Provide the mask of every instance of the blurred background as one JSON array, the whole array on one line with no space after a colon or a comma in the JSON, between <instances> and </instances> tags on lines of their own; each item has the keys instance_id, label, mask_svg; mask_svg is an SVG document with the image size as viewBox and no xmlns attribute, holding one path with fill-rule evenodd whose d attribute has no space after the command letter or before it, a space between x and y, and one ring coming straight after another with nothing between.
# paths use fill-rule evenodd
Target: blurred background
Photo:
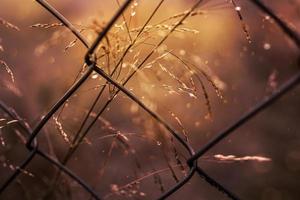
<instances>
[{"instance_id":1,"label":"blurred background","mask_svg":"<svg viewBox=\"0 0 300 200\"><path fill-rule=\"evenodd\" d=\"M273 92L299 69L299 50L272 20L248 1L236 0L236 5L224 0L204 0L198 8L198 13L191 17L163 43L145 63L140 72L133 76L126 86L152 110L158 113L182 134L186 134L193 148L199 149L220 131L236 120L254 105ZM189 168L185 166L185 160L189 155L153 118L120 92L94 125L67 164L68 168L84 180L105 199L154 199L184 177ZM1 64L0 95L2 101L15 110L30 126L34 127L71 85L80 71L84 70L82 66L86 49L64 26L55 25L58 21L35 1L13 0L0 0L0 18L16 26L15 28L0 23L0 59L11 69L12 74ZM199 165L210 175L242 199L281 200L295 200L300 198L300 124L299 86L269 108L251 120L199 159ZM59 110L43 129L38 138L40 149L61 161L65 158L71 141L105 81L93 73L87 82L70 98L63 110ZM91 199L90 195L75 182L65 175L55 180L57 169L45 160L37 156L20 176L1 194L0 199ZM160 1L137 0L124 14L110 32L107 40L97 49L98 63L107 73L112 68L130 41L127 28L133 38ZM138 45L123 60L119 76L114 78L120 82L138 65L151 50L168 32L171 26L181 18L176 15L189 9L196 0L165 0L149 24L149 31L143 34ZM48 0L51 4L77 27L91 44L98 33L118 9L118 1L104 0L68 0L60 1ZM1 112L0 179L1 185L29 153L21 139L28 136L18 131L16 123L9 123L9 118ZM228 199L216 190L195 174L190 182L168 199ZM264 0L270 7L296 30L300 31L300 0ZM88 123L92 121L113 92L106 89L89 118ZM202 82L187 70L182 61L186 61L196 68ZM266 160L229 159L224 161L217 155L241 158L257 156ZM111 62L100 56L108 50Z\"/></svg>"}]
</instances>

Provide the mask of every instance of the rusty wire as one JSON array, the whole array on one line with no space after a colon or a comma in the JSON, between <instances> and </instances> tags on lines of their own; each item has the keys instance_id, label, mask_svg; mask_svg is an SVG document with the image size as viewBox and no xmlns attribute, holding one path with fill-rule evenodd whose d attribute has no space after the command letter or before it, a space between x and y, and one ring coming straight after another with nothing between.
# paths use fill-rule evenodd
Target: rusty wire
<instances>
[{"instance_id":1,"label":"rusty wire","mask_svg":"<svg viewBox=\"0 0 300 200\"><path fill-rule=\"evenodd\" d=\"M300 72L297 73L287 81L270 96L264 99L230 125L218 134L200 149L196 150L187 142L180 135L174 128L157 113L150 109L124 86L136 72L136 70L122 85L113 79L111 74L105 73L96 63L93 59L93 55L96 48L128 6L131 4L132 0L126 0L99 35L91 46L77 29L60 13L45 0L35 0L54 16L72 32L82 43L88 49L85 57L84 64L88 66L83 74L60 99L41 120L33 130L27 124L23 122L14 110L0 101L0 109L7 114L12 119L18 120L19 127L28 137L26 145L29 151L27 158L22 162L14 172L4 183L0 188L0 196L11 183L16 180L21 171L25 169L35 156L40 156L59 169L60 173L66 174L84 188L95 199L101 200L101 195L96 193L92 187L69 169L65 165L68 159L77 148L71 149L69 156L62 162L41 151L38 146L37 136L42 133L42 129L47 123L58 109L60 109L63 105L88 78L92 72L98 73L102 77L109 83L116 87L118 92L122 92L151 116L159 123L166 128L173 137L186 149L190 156L186 161L189 167L189 173L173 187L161 195L158 199L165 199L177 191L191 179L196 173L212 186L226 195L231 199L238 200L239 198L230 190L226 188L211 177L202 169L197 164L197 160L217 144L244 124L269 107L277 100L299 84L300 80ZM251 0L251 2L259 8L263 12L272 17L277 24L288 37L300 48L300 37L298 33L290 27L281 19L265 4L259 0ZM88 127L83 134L79 135L80 129L74 141L77 146L86 135L90 129ZM190 10L190 13L201 4L203 0L198 0ZM104 106L103 111L114 98L111 98ZM153 16L151 16L146 23L148 23ZM182 22L186 18L182 17ZM96 118L101 115L102 111ZM93 126L92 122L89 127ZM185 17L189 15L187 12Z\"/></svg>"}]
</instances>

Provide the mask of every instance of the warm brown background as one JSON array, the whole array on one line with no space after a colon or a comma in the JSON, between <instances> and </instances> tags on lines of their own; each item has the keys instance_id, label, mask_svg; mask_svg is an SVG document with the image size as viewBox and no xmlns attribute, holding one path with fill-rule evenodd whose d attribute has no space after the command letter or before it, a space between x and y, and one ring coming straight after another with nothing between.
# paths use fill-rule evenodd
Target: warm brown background
<instances>
[{"instance_id":1,"label":"warm brown background","mask_svg":"<svg viewBox=\"0 0 300 200\"><path fill-rule=\"evenodd\" d=\"M202 9L208 12L205 16L198 16L189 20L189 26L199 30L199 34L187 36L181 39L171 37L166 44L177 53L182 49L207 61L212 70L227 86L223 91L227 103L222 102L207 83L213 110L213 120L205 120L206 111L204 98L195 100L182 95L171 95L165 96L158 92L152 99L158 111L168 109L176 113L189 133L192 145L197 149L207 142L212 136L237 119L243 113L271 92L268 78L276 72L276 83L280 85L298 70L297 62L299 52L289 39L272 22L263 20L265 16L248 1L236 1L241 7L245 23L248 25L252 43L247 42L236 13L230 4L220 0L206 0ZM256 117L210 151L206 156L210 157L216 154L243 156L259 155L271 158L272 162L262 163L254 162L230 163L210 162L200 159L199 164L212 176L243 199L280 200L296 200L300 198L300 121L299 86L271 107ZM62 51L74 37L70 34L65 37L41 54L37 54L37 47L50 38L56 29L34 29L29 26L38 23L52 23L56 21L52 16L35 2L30 0L0 0L0 17L18 26L20 31L10 30L0 26L0 43L6 51L0 53L0 59L4 60L13 70L16 81L13 85L5 70L1 68L0 94L1 100L13 108L33 126L63 94L71 84L82 63L85 50L80 43L66 52ZM122 147L116 147L109 162L105 175L100 180L97 175L110 144L111 140L100 141L96 139L106 134L96 125L89 138L93 145L83 144L72 161L68 166L77 174L93 186L98 193L104 195L110 192L110 184L124 185L134 179L135 164L132 155L125 156ZM117 10L116 2L109 0L66 0L64 1L48 1L74 23L86 24L95 16L105 21ZM45 161L37 157L27 170L35 174L35 179L22 174L20 179L22 186L15 183L11 185L0 199L24 199L27 194L29 199L39 199L52 177L53 168ZM146 135L141 127L137 127L131 120L136 114L129 114L133 103L120 95L110 107L110 111L103 116L122 132L135 132ZM153 142L130 138L130 142L136 149L142 168L137 171L137 177L154 169L161 169L167 166L157 144ZM97 82L90 81L70 103L63 121L66 131L71 134L83 113L91 103L91 97L95 95L95 91L83 92ZM194 176L191 181L169 199L227 199L198 177ZM300 0L265 0L278 14L300 31ZM10 162L16 165L26 156L27 150L11 136L7 136L10 147L1 147L1 151ZM156 21L187 9L195 1L167 0L155 19ZM62 157L66 149L51 120L46 128L50 136L58 158ZM137 11L137 15L133 25L141 25L157 1L141 0ZM149 178L142 182L140 190L147 195L141 199L153 199L160 194L159 186L153 182L153 178ZM87 199L88 195L76 184L70 183L73 199ZM129 87L136 88L139 98L145 95L140 87L143 80L137 77L129 83ZM166 188L175 183L170 174L166 172L161 174ZM0 168L0 184L12 172L6 168ZM45 136L40 136L41 148L48 151ZM161 115L173 123L167 112L162 111ZM113 196L109 199L124 199L124 196ZM263 49L267 42L272 47L268 50ZM3 130L4 136L13 131ZM187 103L191 104L190 108L186 107Z\"/></svg>"}]
</instances>

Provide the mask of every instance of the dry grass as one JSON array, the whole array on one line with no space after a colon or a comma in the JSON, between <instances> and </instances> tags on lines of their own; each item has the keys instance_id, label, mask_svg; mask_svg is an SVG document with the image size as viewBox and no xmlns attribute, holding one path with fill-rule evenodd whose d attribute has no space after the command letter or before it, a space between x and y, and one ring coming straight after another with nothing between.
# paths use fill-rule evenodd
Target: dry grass
<instances>
[{"instance_id":1,"label":"dry grass","mask_svg":"<svg viewBox=\"0 0 300 200\"><path fill-rule=\"evenodd\" d=\"M186 21L190 18L206 15L207 11L201 10L191 10L170 16L161 20L157 23L151 24L149 20L142 26L132 27L132 22L137 13L138 4L136 1L128 13L122 13L122 20L105 36L105 41L97 47L95 54L96 63L116 81L124 85L135 75L143 79L151 85L152 79L158 79L159 85L154 87L161 87L167 94L176 95L185 95L190 98L197 99L201 99L199 93L203 96L207 110L206 119L212 119L212 111L210 99L205 82L206 80L219 98L223 99L222 91L225 85L218 76L213 73L207 63L193 62L192 55L186 54L187 50L181 49L169 49L164 43L169 36L179 34L189 35L199 34L198 30L188 27ZM133 182L121 187L113 183L111 188L112 192L118 195L133 196L144 196L144 192L138 192L139 187L136 185L139 181L150 176L154 176L154 183L158 184L161 192L165 191L163 183L159 173L169 170L177 183L179 179L173 167L179 168L183 175L186 175L186 166L182 161L182 157L179 153L172 137L168 137L166 131L160 126L156 127L160 134L165 134L165 137L154 135L147 123L152 120L150 117L140 116L141 121L145 121L145 133L150 133L143 136L143 139L152 140L158 137L164 139L156 142L164 144L163 150L168 168L161 170L157 170L142 177ZM102 88L93 105L96 105L99 100L106 98L103 92L105 87L108 86L109 97L108 101L98 114L92 115L96 119L87 126L92 127L98 118L103 124L105 131L111 133L102 137L99 139L112 138L111 143L104 160L100 172L100 177L103 176L111 158L113 150L118 147L131 154L135 155L135 151L130 142L130 137L138 135L130 133L124 133L111 125L111 123L101 117L103 112L120 91L108 82L103 86L102 79L97 74L93 74L90 79L98 82L94 89ZM67 156L63 159L63 163L66 164L75 150L86 136L89 131L89 127L81 134L82 128L79 129L75 135L68 135L63 129L62 123L58 120L64 115L62 110L58 116L54 118L56 126L63 138L67 144L71 142ZM105 22L100 21L95 17L90 24L80 25L80 32L87 38L92 41L103 29ZM171 116L180 129L182 134L187 142L189 142L188 133L179 117L173 111L168 111ZM248 41L251 42L250 35L247 29L240 10L234 1L232 1L233 7L241 21L242 28ZM43 29L58 28L63 25L60 23L54 23L50 24L35 24L30 27ZM48 44L53 45L60 39L55 36L61 36L55 31L52 37L38 48L47 49ZM160 106L148 100L144 99L142 100L151 108L155 110ZM242 158L215 157L214 158L222 160L227 159L233 161L246 160ZM79 40L75 39L66 46L65 50L74 47ZM94 106L92 106L87 113L87 117L91 116ZM173 159L168 158L169 152L173 152ZM81 127L85 126L88 120L83 120ZM155 98L156 94L149 96L149 100ZM250 160L257 161L256 157L251 157ZM200 84L201 93L198 90L199 86L196 84ZM136 163L139 163L138 158L135 156ZM154 10L150 17L155 14L156 10ZM149 77L149 72L155 76ZM162 0L157 8L164 2ZM58 174L55 179L57 180L60 175ZM148 54L144 49L149 49ZM137 168L140 168L140 164L137 164ZM116 5L120 6L119 0ZM53 187L58 183L55 181ZM173 65L179 68L171 67ZM106 198L110 196L109 193ZM175 166L173 163L174 158Z\"/></svg>"},{"instance_id":2,"label":"dry grass","mask_svg":"<svg viewBox=\"0 0 300 200\"><path fill-rule=\"evenodd\" d=\"M103 42L94 51L95 63L117 83L125 87L131 80L136 87L128 86L130 91L153 112L163 112L170 119L187 144L191 143L188 130L184 122L175 111L169 109L159 103L161 97L171 95L175 98L184 98L188 101L200 101L206 108L205 119L213 120L213 111L210 90L214 91L214 95L222 101L226 101L222 93L226 86L221 77L214 73L208 62L198 59L197 55L190 53L188 49L179 48L167 44L176 42L177 37L196 37L201 31L189 26L188 20L206 15L209 11L196 7L167 17L152 23L152 18L165 0L161 0L143 25L138 25L133 23L139 12L139 4L136 0L128 11L123 13L121 18L106 35ZM70 127L69 122L65 122L70 116L68 107L76 103L76 96L69 99L56 115L52 117L53 121L51 131L55 127L58 137L62 139L64 147L67 147L67 153L59 158L62 164L67 164L81 144L86 143L92 146L96 142L110 141L102 160L98 175L99 179L103 177L113 159L113 152L122 152L125 156L132 155L135 168L138 171L134 180L121 186L114 183L110 185L111 193L105 194L104 199L118 196L142 198L148 195L141 190L141 182L152 177L156 186L162 193L167 190L161 174L168 172L175 182L179 182L180 178L187 175L188 167L185 163L186 159L177 143L164 126L155 123L150 115L145 115L135 103L130 108L129 118L134 116L133 123L140 128L140 133L127 132L116 126L103 116L105 112L109 112L110 104L120 96L120 89L95 73L87 81L90 87L83 92L88 93L98 92L95 98L91 95L92 102L88 108L78 108L82 115L76 119L76 124L71 131L67 131L65 127ZM48 40L37 46L34 53L39 56L47 52L49 48L57 45L62 41L68 40L68 44L64 48L65 52L75 47L80 40L76 38L69 41L69 30L63 30L63 23L38 23L29 27L49 31L54 31ZM155 143L159 148L167 167L162 169L153 168L148 172L143 172L143 165L137 152L135 139L144 142ZM219 162L229 163L249 161L260 162L270 162L271 158L260 156L241 156L217 154L203 158L203 161L221 163ZM93 41L103 30L106 25L106 21L100 21L96 15L88 24L75 24L80 33L89 41ZM216 7L230 7L237 15L241 23L241 29L244 33L247 41L251 43L251 37L239 6L232 0ZM61 182L62 176L59 170L50 182L48 190L44 193L42 197L52 197ZM92 134L97 124L101 126L101 134L95 141L88 138L88 134ZM13 72L5 62L0 59L0 65L4 67L13 82L15 81ZM0 25L15 30L19 30L19 28L0 18ZM87 67L83 65L74 82ZM3 162L5 166L15 170L14 166ZM7 122L1 119L7 123L0 128L8 126L14 121ZM120 2L116 0L116 5L120 8ZM4 147L4 140L1 135L1 142ZM24 171L24 173L31 176L30 172ZM4 47L0 46L0 51L4 51ZM142 175L138 176L139 171Z\"/></svg>"},{"instance_id":3,"label":"dry grass","mask_svg":"<svg viewBox=\"0 0 300 200\"><path fill-rule=\"evenodd\" d=\"M14 75L11 69L5 61L0 58L0 64L1 68L4 68L9 75L11 79L12 82L16 81L15 80ZM3 26L6 28L11 29L16 31L20 31L20 29L15 25L1 18L0 19L0 29L2 25ZM4 52L4 48L0 43L0 52ZM0 39L1 41L1 37Z\"/></svg>"}]
</instances>

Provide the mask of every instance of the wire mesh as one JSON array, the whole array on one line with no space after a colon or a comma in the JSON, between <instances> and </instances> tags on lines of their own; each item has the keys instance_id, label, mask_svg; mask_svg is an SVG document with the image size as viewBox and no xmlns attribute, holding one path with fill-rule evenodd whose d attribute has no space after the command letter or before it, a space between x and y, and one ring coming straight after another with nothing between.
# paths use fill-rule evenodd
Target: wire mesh
<instances>
[{"instance_id":1,"label":"wire mesh","mask_svg":"<svg viewBox=\"0 0 300 200\"><path fill-rule=\"evenodd\" d=\"M83 126L95 105L93 105L76 135L73 141L73 145L64 160L61 162L40 150L38 144L37 136L42 133L42 129L52 117L80 87L88 78L91 74L96 72L109 83L116 87L117 91L115 95L119 92L123 93L155 119L155 121L165 127L174 138L186 149L190 156L186 161L189 167L189 171L185 177L170 189L161 195L158 199L165 199L175 193L192 178L196 174L217 190L223 193L230 199L236 200L240 198L231 191L211 177L202 169L197 164L197 160L221 141L250 120L273 104L277 100L299 84L300 80L300 71L293 76L270 96L264 99L256 105L249 111L243 115L229 126L219 133L200 149L196 150L166 121L157 113L151 110L130 91L124 87L138 69L133 72L123 84L119 83L112 78L114 72L108 74L101 69L96 63L94 59L94 52L108 32L122 14L132 2L132 0L126 0L99 35L91 46L77 29L60 13L46 1L42 0L36 0L40 5L54 16L74 34L82 43L88 49L85 58L84 63L87 67L84 73L60 99L41 120L33 130L8 106L0 101L0 108L12 119L18 120L19 128L23 130L28 136L26 147L29 151L27 157L4 183L0 189L0 195L5 191L10 184L16 180L18 176L28 165L32 161L34 157L38 156L44 159L50 164L55 166L60 170L60 174L63 173L67 175L75 181L95 199L102 199L100 195L87 183L69 169L66 164L75 151L78 146L85 137L95 122L92 122L84 131ZM270 16L290 39L300 48L300 38L298 33L291 28L282 20L265 4L258 0L251 0L260 10ZM202 0L198 0L192 7L173 28L173 30L183 22L202 2ZM102 110L96 117L96 119L100 116L107 106L114 98L112 97L104 106ZM148 20L142 30L151 19L163 1L162 0ZM95 101L97 102L105 87L104 85ZM158 45L162 44L166 37ZM125 52L129 50L131 46L129 46Z\"/></svg>"}]
</instances>

